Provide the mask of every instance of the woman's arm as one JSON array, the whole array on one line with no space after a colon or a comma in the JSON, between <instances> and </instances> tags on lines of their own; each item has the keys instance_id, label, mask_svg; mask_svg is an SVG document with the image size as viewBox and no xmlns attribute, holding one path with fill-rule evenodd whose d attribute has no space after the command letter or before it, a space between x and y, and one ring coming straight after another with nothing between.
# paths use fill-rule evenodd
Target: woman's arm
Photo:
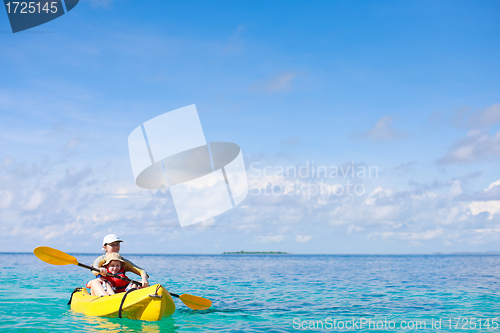
<instances>
[{"instance_id":1,"label":"woman's arm","mask_svg":"<svg viewBox=\"0 0 500 333\"><path fill-rule=\"evenodd\" d=\"M104 264L105 260L105 255L101 255L96 259L92 265L94 267L100 269L100 272L94 271L91 272L96 276L100 274L104 276L106 275L107 270L103 267L101 266Z\"/></svg>"},{"instance_id":2,"label":"woman's arm","mask_svg":"<svg viewBox=\"0 0 500 333\"><path fill-rule=\"evenodd\" d=\"M135 264L128 260L122 257L125 261L125 265L124 268L125 272L129 271L140 276L141 276L142 282L141 280L142 286L143 287L148 287L149 285L148 279L149 277L145 270L135 265Z\"/></svg>"}]
</instances>

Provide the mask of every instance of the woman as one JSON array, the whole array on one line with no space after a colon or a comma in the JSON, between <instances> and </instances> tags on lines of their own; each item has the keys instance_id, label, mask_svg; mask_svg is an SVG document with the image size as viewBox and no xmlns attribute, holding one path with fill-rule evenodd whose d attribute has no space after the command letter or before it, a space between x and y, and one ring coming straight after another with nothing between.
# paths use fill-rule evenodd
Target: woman
<instances>
[{"instance_id":1,"label":"woman","mask_svg":"<svg viewBox=\"0 0 500 333\"><path fill-rule=\"evenodd\" d=\"M91 295L95 296L99 296L110 295L105 289L106 284L100 276L107 276L107 269L103 266L106 261L106 254L111 253L119 253L120 249L120 243L123 242L116 234L109 234L104 237L103 242L103 250L106 252L95 260L93 266L99 269L99 273L93 272L97 277L97 278L88 282L86 287L91 289ZM122 257L124 261L124 268L125 272L129 271L142 277L142 287L148 287L149 285L148 279L149 277L145 271L128 260Z\"/></svg>"}]
</instances>

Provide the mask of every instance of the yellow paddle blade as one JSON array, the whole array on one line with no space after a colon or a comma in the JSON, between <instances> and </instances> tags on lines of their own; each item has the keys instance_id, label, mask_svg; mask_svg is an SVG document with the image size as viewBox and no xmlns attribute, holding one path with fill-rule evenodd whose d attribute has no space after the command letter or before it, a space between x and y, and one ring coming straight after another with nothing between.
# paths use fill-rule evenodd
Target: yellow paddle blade
<instances>
[{"instance_id":1,"label":"yellow paddle blade","mask_svg":"<svg viewBox=\"0 0 500 333\"><path fill-rule=\"evenodd\" d=\"M41 260L47 263L54 265L66 265L71 264L78 265L78 262L76 258L68 254L58 250L48 247L42 246L34 249L34 254Z\"/></svg>"},{"instance_id":2,"label":"yellow paddle blade","mask_svg":"<svg viewBox=\"0 0 500 333\"><path fill-rule=\"evenodd\" d=\"M207 309L211 306L212 302L210 300L200 297L188 294L181 294L180 297L181 301L187 306L192 309L197 310L203 310Z\"/></svg>"}]
</instances>

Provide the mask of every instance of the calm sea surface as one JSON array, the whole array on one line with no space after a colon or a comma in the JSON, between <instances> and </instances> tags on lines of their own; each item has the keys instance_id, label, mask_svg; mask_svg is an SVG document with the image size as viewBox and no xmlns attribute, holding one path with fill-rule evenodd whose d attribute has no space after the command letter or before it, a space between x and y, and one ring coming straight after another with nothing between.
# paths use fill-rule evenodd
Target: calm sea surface
<instances>
[{"instance_id":1,"label":"calm sea surface","mask_svg":"<svg viewBox=\"0 0 500 333\"><path fill-rule=\"evenodd\" d=\"M82 285L94 275L78 266L53 266L40 261L32 254L0 254L0 331L79 332L169 332L216 331L281 332L298 331L299 326L308 330L336 331L380 332L395 331L445 332L456 331L481 332L500 332L500 255L363 256L321 255L124 255L129 259L146 269L150 275L150 283L162 283L169 291L202 296L213 300L213 308L198 312L189 309L176 299L177 310L173 316L157 322L145 322L123 319L88 317L73 313L66 304L73 289ZM80 263L91 264L97 255L75 254Z\"/></svg>"}]
</instances>

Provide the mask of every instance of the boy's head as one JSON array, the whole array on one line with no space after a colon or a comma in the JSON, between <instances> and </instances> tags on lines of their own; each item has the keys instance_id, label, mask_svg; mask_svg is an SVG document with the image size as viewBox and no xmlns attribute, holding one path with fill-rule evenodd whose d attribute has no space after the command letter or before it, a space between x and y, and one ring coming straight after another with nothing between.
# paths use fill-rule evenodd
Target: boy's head
<instances>
[{"instance_id":1,"label":"boy's head","mask_svg":"<svg viewBox=\"0 0 500 333\"><path fill-rule=\"evenodd\" d=\"M103 266L107 268L109 272L115 274L119 272L123 266L124 262L123 258L117 253L108 253L105 258L106 260Z\"/></svg>"}]
</instances>

